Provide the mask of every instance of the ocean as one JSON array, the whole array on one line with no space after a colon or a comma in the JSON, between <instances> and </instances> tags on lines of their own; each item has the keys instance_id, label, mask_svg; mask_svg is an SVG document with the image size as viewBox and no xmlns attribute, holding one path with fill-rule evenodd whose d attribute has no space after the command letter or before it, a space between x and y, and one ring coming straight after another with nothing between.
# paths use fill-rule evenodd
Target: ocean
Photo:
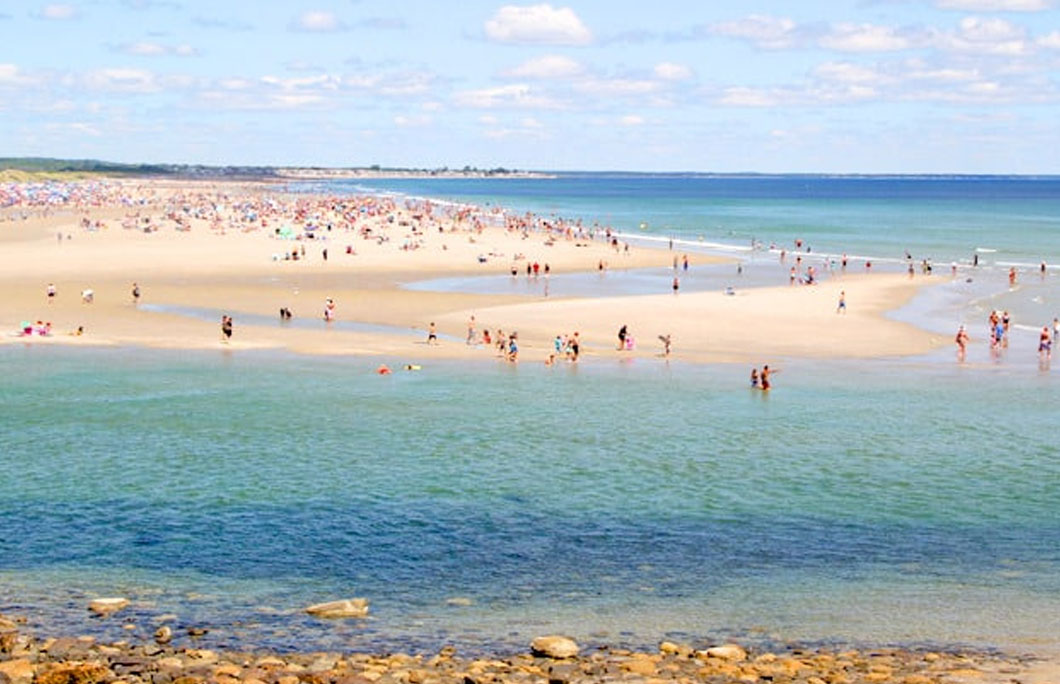
<instances>
[{"instance_id":1,"label":"ocean","mask_svg":"<svg viewBox=\"0 0 1060 684\"><path fill-rule=\"evenodd\" d=\"M1000 360L977 351L960 367L949 349L922 357L866 361L777 359L776 388L767 395L747 388L747 367L644 359L559 366L442 362L381 378L372 372L379 359L305 357L273 352L190 352L7 346L0 348L0 611L24 615L40 633L147 639L159 621L211 630L195 642L212 647L294 650L432 651L451 643L464 652L516 652L541 633L566 632L582 642L651 647L664 638L702 643L888 645L1058 650L1060 629L1060 458L1055 429L1060 401L1056 370L1039 365L1033 349L1016 340ZM1003 263L1060 263L1060 179L842 179L806 177L721 179L576 175L553 180L357 181L360 188L554 213L656 238L737 246L804 239L818 252L864 254L901 263L904 250L940 264L981 254L982 263L893 315L945 329L998 303L1010 305L1028 335L1057 304L1056 276L1024 269L1019 287L1009 291ZM354 595L371 600L370 619L320 622L301 612L309 604ZM92 596L124 595L134 602L118 619L91 619L85 607ZM773 265L775 257L760 250L739 256Z\"/></svg>"}]
</instances>

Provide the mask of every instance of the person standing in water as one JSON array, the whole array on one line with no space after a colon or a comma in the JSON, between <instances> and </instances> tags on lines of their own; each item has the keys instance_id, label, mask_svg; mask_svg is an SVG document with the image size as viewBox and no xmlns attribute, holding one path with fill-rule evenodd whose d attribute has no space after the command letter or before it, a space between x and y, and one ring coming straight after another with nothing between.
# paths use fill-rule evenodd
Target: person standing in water
<instances>
[{"instance_id":1,"label":"person standing in water","mask_svg":"<svg viewBox=\"0 0 1060 684\"><path fill-rule=\"evenodd\" d=\"M777 370L771 370L768 365L764 365L760 374L760 385L762 390L766 391L770 390L772 385L771 376L773 373L780 372Z\"/></svg>"},{"instance_id":2,"label":"person standing in water","mask_svg":"<svg viewBox=\"0 0 1060 684\"><path fill-rule=\"evenodd\" d=\"M962 363L965 359L966 353L966 348L968 340L968 335L965 326L961 325L958 330L955 338L955 342L957 346L957 360Z\"/></svg>"}]
</instances>

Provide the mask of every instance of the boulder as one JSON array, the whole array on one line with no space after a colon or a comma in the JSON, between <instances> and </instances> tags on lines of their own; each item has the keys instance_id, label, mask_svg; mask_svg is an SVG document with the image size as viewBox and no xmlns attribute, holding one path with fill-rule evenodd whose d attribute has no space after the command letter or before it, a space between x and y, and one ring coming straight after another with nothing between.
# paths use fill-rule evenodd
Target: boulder
<instances>
[{"instance_id":1,"label":"boulder","mask_svg":"<svg viewBox=\"0 0 1060 684\"><path fill-rule=\"evenodd\" d=\"M707 658L716 658L729 661L744 661L747 657L747 652L741 647L733 643L709 648L702 652Z\"/></svg>"},{"instance_id":2,"label":"boulder","mask_svg":"<svg viewBox=\"0 0 1060 684\"><path fill-rule=\"evenodd\" d=\"M164 625L154 632L154 639L159 644L166 644L170 642L172 638L172 631L170 627Z\"/></svg>"},{"instance_id":3,"label":"boulder","mask_svg":"<svg viewBox=\"0 0 1060 684\"><path fill-rule=\"evenodd\" d=\"M35 676L34 667L28 659L22 658L18 659L0 662L0 675L4 675L13 684L30 684Z\"/></svg>"},{"instance_id":4,"label":"boulder","mask_svg":"<svg viewBox=\"0 0 1060 684\"><path fill-rule=\"evenodd\" d=\"M362 618L367 616L369 608L367 598L354 598L317 604L307 607L305 612L315 617L330 619L345 618Z\"/></svg>"},{"instance_id":5,"label":"boulder","mask_svg":"<svg viewBox=\"0 0 1060 684\"><path fill-rule=\"evenodd\" d=\"M536 637L531 644L531 651L535 656L559 659L572 658L577 656L579 652L579 647L575 641L567 637L555 635Z\"/></svg>"},{"instance_id":6,"label":"boulder","mask_svg":"<svg viewBox=\"0 0 1060 684\"><path fill-rule=\"evenodd\" d=\"M129 604L129 600L125 598L114 597L112 598L101 598L91 601L89 605L89 610L101 617L105 617L126 608Z\"/></svg>"}]
</instances>

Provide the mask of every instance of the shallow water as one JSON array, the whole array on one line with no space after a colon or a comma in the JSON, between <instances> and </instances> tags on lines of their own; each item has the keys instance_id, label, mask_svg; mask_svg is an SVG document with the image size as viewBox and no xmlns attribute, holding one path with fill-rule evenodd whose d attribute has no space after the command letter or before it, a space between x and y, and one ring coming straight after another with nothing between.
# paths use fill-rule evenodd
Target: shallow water
<instances>
[{"instance_id":1,"label":"shallow water","mask_svg":"<svg viewBox=\"0 0 1060 684\"><path fill-rule=\"evenodd\" d=\"M454 642L466 650L520 648L535 634L557 630L591 641L648 645L667 634L707 639L731 634L765 642L781 640L1039 646L1060 634L1060 460L1053 428L1060 395L1054 375L1031 366L954 365L931 359L859 363L786 362L770 396L747 389L744 367L698 367L652 359L570 366L439 363L387 377L373 375L374 362L255 353L201 353L8 347L0 350L0 432L4 440L0 472L0 612L24 612L40 630L122 636L118 621L89 620L84 607L91 595L126 595L135 600L129 613L147 633L159 614L175 613L179 626L208 625L206 644L279 648L431 649ZM353 595L372 599L372 620L321 624L298 612L309 603ZM471 606L446 605L454 597L471 599Z\"/></svg>"}]
</instances>

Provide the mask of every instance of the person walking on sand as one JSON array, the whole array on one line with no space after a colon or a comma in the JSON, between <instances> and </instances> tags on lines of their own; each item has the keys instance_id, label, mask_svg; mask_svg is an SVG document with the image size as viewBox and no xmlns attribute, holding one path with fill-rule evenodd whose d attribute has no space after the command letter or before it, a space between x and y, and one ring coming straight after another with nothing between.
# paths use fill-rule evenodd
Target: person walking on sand
<instances>
[{"instance_id":1,"label":"person walking on sand","mask_svg":"<svg viewBox=\"0 0 1060 684\"><path fill-rule=\"evenodd\" d=\"M628 333L627 327L624 323L619 330L617 335L619 342L617 349L620 351L624 349L625 347L626 338Z\"/></svg>"},{"instance_id":2,"label":"person walking on sand","mask_svg":"<svg viewBox=\"0 0 1060 684\"><path fill-rule=\"evenodd\" d=\"M428 331L427 344L429 345L438 343L437 339L436 326L434 322L430 322Z\"/></svg>"},{"instance_id":3,"label":"person walking on sand","mask_svg":"<svg viewBox=\"0 0 1060 684\"><path fill-rule=\"evenodd\" d=\"M677 294L679 289L679 279L676 275L673 279L672 284L672 289L674 294Z\"/></svg>"},{"instance_id":4,"label":"person walking on sand","mask_svg":"<svg viewBox=\"0 0 1060 684\"><path fill-rule=\"evenodd\" d=\"M223 314L221 324L222 342L226 344L230 341L233 331L233 321L231 317Z\"/></svg>"},{"instance_id":5,"label":"person walking on sand","mask_svg":"<svg viewBox=\"0 0 1060 684\"><path fill-rule=\"evenodd\" d=\"M139 300L141 295L141 291L138 283L134 282L132 288L132 295L134 306L138 305Z\"/></svg>"},{"instance_id":6,"label":"person walking on sand","mask_svg":"<svg viewBox=\"0 0 1060 684\"><path fill-rule=\"evenodd\" d=\"M841 313L844 314L846 313L846 309L845 290L840 292L836 312L837 314Z\"/></svg>"},{"instance_id":7,"label":"person walking on sand","mask_svg":"<svg viewBox=\"0 0 1060 684\"><path fill-rule=\"evenodd\" d=\"M669 333L665 335L659 335L659 340L663 343L664 349L663 357L668 357L671 352L672 337Z\"/></svg>"},{"instance_id":8,"label":"person walking on sand","mask_svg":"<svg viewBox=\"0 0 1060 684\"><path fill-rule=\"evenodd\" d=\"M53 283L49 283L46 288L47 300L49 304L52 304L56 295L56 288Z\"/></svg>"},{"instance_id":9,"label":"person walking on sand","mask_svg":"<svg viewBox=\"0 0 1060 684\"><path fill-rule=\"evenodd\" d=\"M957 346L957 360L960 362L964 362L966 354L966 349L968 341L968 334L964 325L960 325L955 338L955 342Z\"/></svg>"},{"instance_id":10,"label":"person walking on sand","mask_svg":"<svg viewBox=\"0 0 1060 684\"><path fill-rule=\"evenodd\" d=\"M467 325L467 332L466 345L470 346L475 343L475 336L476 332L475 327L475 315L470 315Z\"/></svg>"}]
</instances>

